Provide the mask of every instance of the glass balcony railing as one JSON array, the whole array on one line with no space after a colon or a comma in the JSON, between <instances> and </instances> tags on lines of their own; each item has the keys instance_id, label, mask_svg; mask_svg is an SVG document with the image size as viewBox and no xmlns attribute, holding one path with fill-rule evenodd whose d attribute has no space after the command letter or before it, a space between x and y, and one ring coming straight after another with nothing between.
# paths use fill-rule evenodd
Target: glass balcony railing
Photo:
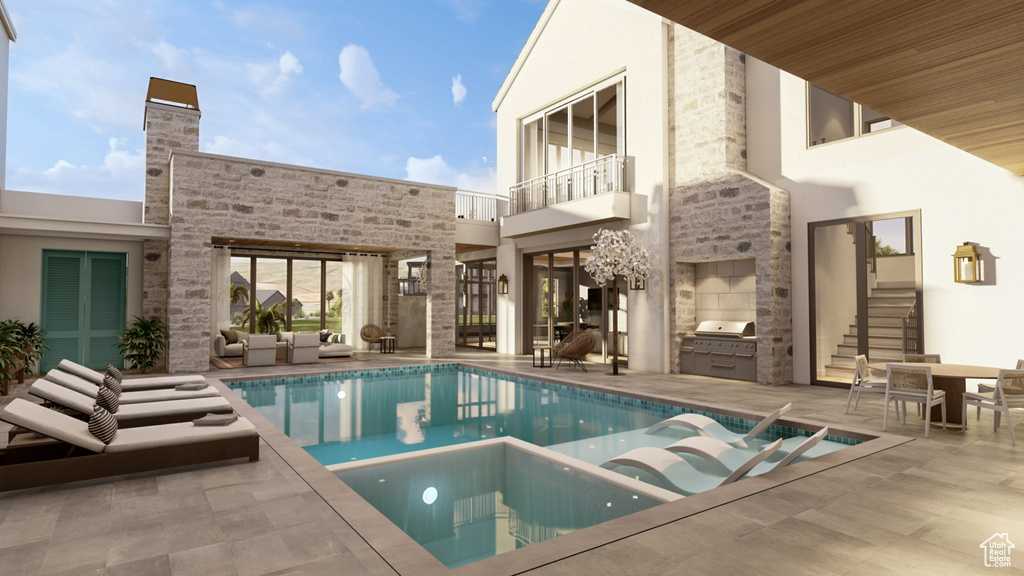
<instances>
[{"instance_id":1,"label":"glass balcony railing","mask_svg":"<svg viewBox=\"0 0 1024 576\"><path fill-rule=\"evenodd\" d=\"M509 211L512 215L566 202L613 192L625 192L625 169L626 157L622 155L608 155L576 166L520 183L510 187L509 198Z\"/></svg>"},{"instance_id":2,"label":"glass balcony railing","mask_svg":"<svg viewBox=\"0 0 1024 576\"><path fill-rule=\"evenodd\" d=\"M499 218L508 214L508 200L494 195L472 192L456 191L456 218L488 222L497 222Z\"/></svg>"}]
</instances>

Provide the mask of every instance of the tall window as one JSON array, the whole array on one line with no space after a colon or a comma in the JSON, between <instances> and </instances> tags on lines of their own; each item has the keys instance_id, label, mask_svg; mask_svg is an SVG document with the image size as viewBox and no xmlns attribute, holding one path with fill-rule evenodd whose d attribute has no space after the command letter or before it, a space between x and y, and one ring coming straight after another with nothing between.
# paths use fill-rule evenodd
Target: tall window
<instances>
[{"instance_id":1,"label":"tall window","mask_svg":"<svg viewBox=\"0 0 1024 576\"><path fill-rule=\"evenodd\" d=\"M865 135L901 125L900 122L834 94L812 84L808 83L808 145L812 146Z\"/></svg>"},{"instance_id":2,"label":"tall window","mask_svg":"<svg viewBox=\"0 0 1024 576\"><path fill-rule=\"evenodd\" d=\"M620 80L598 86L548 110L523 120L522 124L520 166L521 182L583 165L600 157L616 154L625 154L624 125L624 81Z\"/></svg>"}]
</instances>

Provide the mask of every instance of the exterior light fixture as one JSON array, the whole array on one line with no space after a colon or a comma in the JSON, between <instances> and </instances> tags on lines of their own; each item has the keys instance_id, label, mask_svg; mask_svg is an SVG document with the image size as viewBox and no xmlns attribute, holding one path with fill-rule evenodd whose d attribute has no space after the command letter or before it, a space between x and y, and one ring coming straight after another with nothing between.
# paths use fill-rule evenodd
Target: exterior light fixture
<instances>
[{"instance_id":1,"label":"exterior light fixture","mask_svg":"<svg viewBox=\"0 0 1024 576\"><path fill-rule=\"evenodd\" d=\"M954 265L954 281L958 283L975 283L981 281L981 259L976 247L969 242L964 242L962 245L957 247L953 255Z\"/></svg>"},{"instance_id":2,"label":"exterior light fixture","mask_svg":"<svg viewBox=\"0 0 1024 576\"><path fill-rule=\"evenodd\" d=\"M508 280L507 275L503 274L498 277L497 283L497 293L500 295L508 295Z\"/></svg>"},{"instance_id":3,"label":"exterior light fixture","mask_svg":"<svg viewBox=\"0 0 1024 576\"><path fill-rule=\"evenodd\" d=\"M641 276L636 276L629 280L629 290L641 291L645 290L645 278Z\"/></svg>"}]
</instances>

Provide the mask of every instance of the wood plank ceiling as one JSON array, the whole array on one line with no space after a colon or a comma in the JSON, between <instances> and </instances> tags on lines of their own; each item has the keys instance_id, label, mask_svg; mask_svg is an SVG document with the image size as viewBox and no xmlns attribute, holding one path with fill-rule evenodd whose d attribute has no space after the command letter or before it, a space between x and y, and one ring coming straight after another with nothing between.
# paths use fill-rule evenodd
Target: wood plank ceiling
<instances>
[{"instance_id":1,"label":"wood plank ceiling","mask_svg":"<svg viewBox=\"0 0 1024 576\"><path fill-rule=\"evenodd\" d=\"M637 5L910 126L1019 175L1024 175L1024 0L748 0L630 0Z\"/></svg>"}]
</instances>

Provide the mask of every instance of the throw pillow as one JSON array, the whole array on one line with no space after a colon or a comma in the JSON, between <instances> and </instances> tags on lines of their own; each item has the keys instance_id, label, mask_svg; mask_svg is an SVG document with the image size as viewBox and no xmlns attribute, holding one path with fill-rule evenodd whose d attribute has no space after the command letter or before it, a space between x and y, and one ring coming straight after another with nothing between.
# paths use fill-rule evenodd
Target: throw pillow
<instances>
[{"instance_id":1,"label":"throw pillow","mask_svg":"<svg viewBox=\"0 0 1024 576\"><path fill-rule=\"evenodd\" d=\"M319 332L320 342L323 343L327 343L329 340L332 332L328 329L324 329Z\"/></svg>"},{"instance_id":2,"label":"throw pillow","mask_svg":"<svg viewBox=\"0 0 1024 576\"><path fill-rule=\"evenodd\" d=\"M233 344L238 342L238 337L237 333L233 330L229 329L221 329L220 331L225 340L225 344Z\"/></svg>"},{"instance_id":3,"label":"throw pillow","mask_svg":"<svg viewBox=\"0 0 1024 576\"><path fill-rule=\"evenodd\" d=\"M237 342L247 342L248 340L249 334L248 332L234 331L237 338Z\"/></svg>"},{"instance_id":4,"label":"throw pillow","mask_svg":"<svg viewBox=\"0 0 1024 576\"><path fill-rule=\"evenodd\" d=\"M98 405L94 407L94 411L89 420L88 429L91 434L106 444L110 443L117 431L117 420L106 410Z\"/></svg>"},{"instance_id":5,"label":"throw pillow","mask_svg":"<svg viewBox=\"0 0 1024 576\"><path fill-rule=\"evenodd\" d=\"M123 375L121 371L117 368L109 364L108 365L106 371L106 375L112 376L114 378L120 383L123 379Z\"/></svg>"},{"instance_id":6,"label":"throw pillow","mask_svg":"<svg viewBox=\"0 0 1024 576\"><path fill-rule=\"evenodd\" d=\"M96 404L105 409L112 414L117 412L119 408L119 397L110 388L103 386L98 389Z\"/></svg>"},{"instance_id":7,"label":"throw pillow","mask_svg":"<svg viewBox=\"0 0 1024 576\"><path fill-rule=\"evenodd\" d=\"M227 414L208 414L201 418L192 421L195 426L225 426L238 420L238 414L234 412Z\"/></svg>"},{"instance_id":8,"label":"throw pillow","mask_svg":"<svg viewBox=\"0 0 1024 576\"><path fill-rule=\"evenodd\" d=\"M110 389L110 390L119 397L123 389L122 382L111 375L109 374L104 376L103 383L103 387Z\"/></svg>"}]
</instances>

